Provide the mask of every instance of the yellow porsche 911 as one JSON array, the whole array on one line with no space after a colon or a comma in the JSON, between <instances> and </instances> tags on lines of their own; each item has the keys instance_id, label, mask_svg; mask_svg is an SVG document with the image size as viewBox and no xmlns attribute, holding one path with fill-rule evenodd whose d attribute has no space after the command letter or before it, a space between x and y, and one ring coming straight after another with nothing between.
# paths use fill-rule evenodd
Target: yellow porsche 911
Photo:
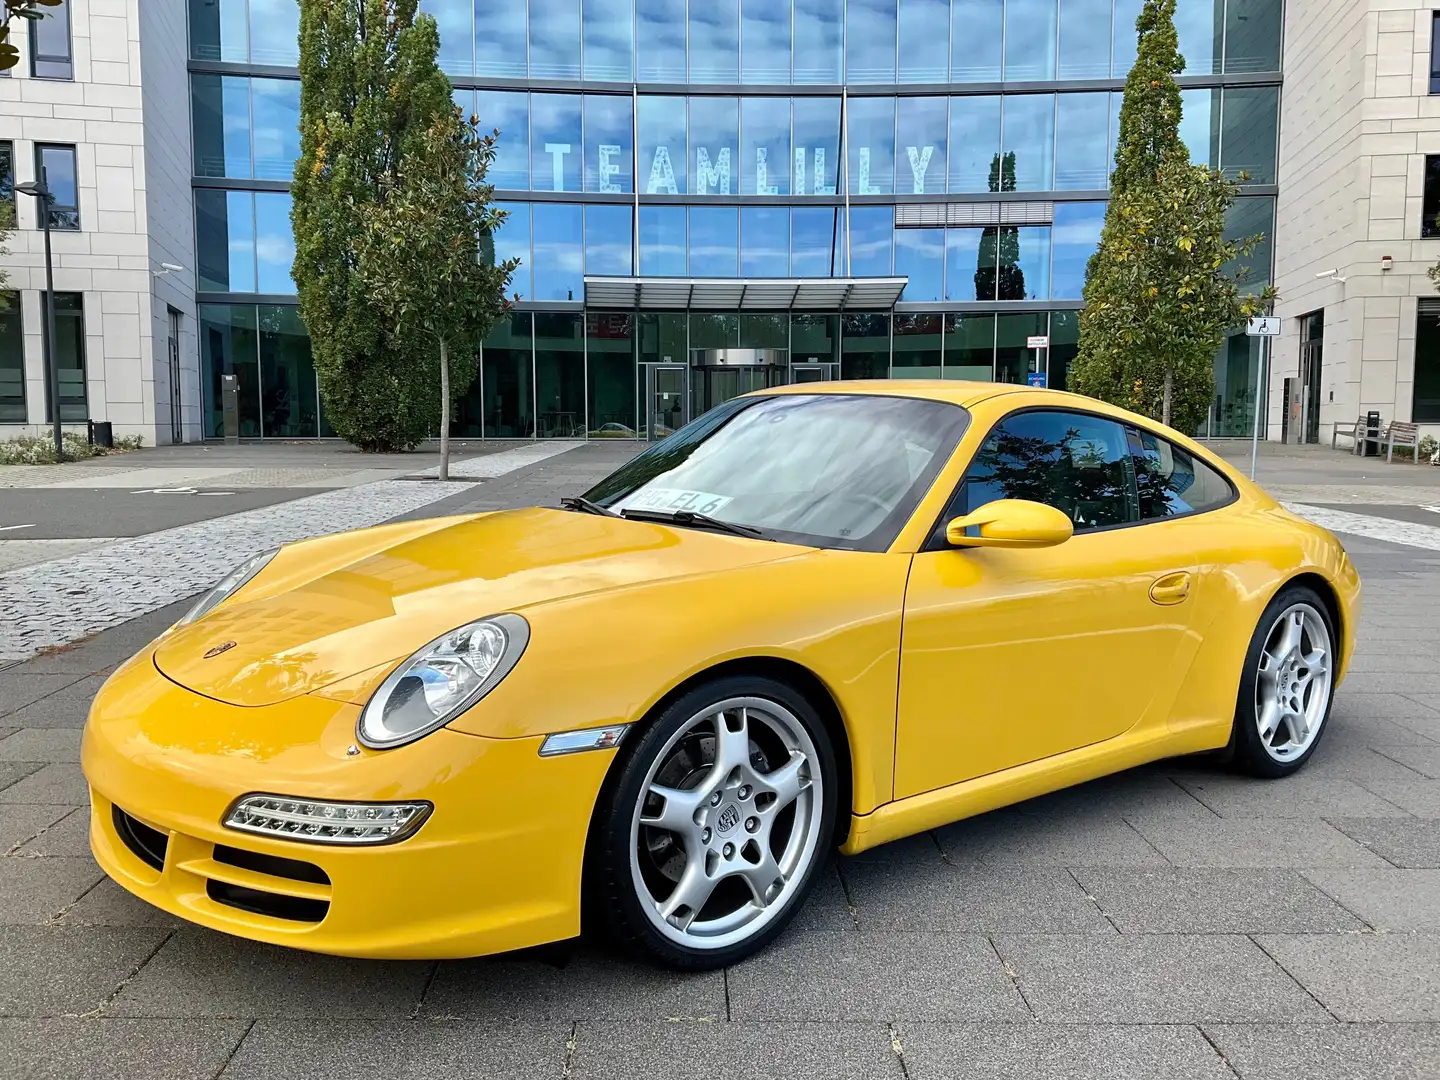
<instances>
[{"instance_id":1,"label":"yellow porsche 911","mask_svg":"<svg viewBox=\"0 0 1440 1080\"><path fill-rule=\"evenodd\" d=\"M886 382L805 384L733 399L656 444L565 506L406 522L294 544L247 561L105 684L90 713L81 755L92 796L91 845L103 869L127 889L170 913L234 935L330 953L375 957L464 957L558 941L591 926L666 965L695 969L727 964L764 946L796 914L833 847L848 853L1158 758L1223 748L1238 768L1262 778L1291 774L1313 753L1353 647L1361 584L1336 538L1288 512L1199 444L1147 420L1083 397L1001 384Z\"/></svg>"}]
</instances>

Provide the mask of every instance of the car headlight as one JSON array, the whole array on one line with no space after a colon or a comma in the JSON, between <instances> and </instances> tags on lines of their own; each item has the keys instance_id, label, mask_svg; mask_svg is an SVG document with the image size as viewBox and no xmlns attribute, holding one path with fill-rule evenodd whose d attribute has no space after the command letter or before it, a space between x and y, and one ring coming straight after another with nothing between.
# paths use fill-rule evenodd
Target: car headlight
<instances>
[{"instance_id":1,"label":"car headlight","mask_svg":"<svg viewBox=\"0 0 1440 1080\"><path fill-rule=\"evenodd\" d=\"M357 727L357 740L373 749L391 748L416 740L435 730L482 698L508 674L523 652L529 640L529 624L519 615L503 614L474 621L449 632L420 649L390 674L363 708Z\"/></svg>"},{"instance_id":2,"label":"car headlight","mask_svg":"<svg viewBox=\"0 0 1440 1080\"><path fill-rule=\"evenodd\" d=\"M280 549L276 548L254 556L239 565L202 596L197 602L175 626L183 626L198 620L240 589L261 572L278 553Z\"/></svg>"}]
</instances>

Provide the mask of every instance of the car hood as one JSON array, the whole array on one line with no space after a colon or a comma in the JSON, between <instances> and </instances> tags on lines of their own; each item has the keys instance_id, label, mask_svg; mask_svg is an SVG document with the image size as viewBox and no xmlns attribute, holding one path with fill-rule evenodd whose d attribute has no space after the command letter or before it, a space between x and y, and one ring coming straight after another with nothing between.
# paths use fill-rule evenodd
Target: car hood
<instances>
[{"instance_id":1,"label":"car hood","mask_svg":"<svg viewBox=\"0 0 1440 1080\"><path fill-rule=\"evenodd\" d=\"M680 577L718 573L788 557L804 550L785 544L566 511L531 509L456 519L417 535L412 529L377 550L373 529L314 542L319 573L305 575L308 542L292 546L238 596L195 623L169 633L157 645L154 663L167 678L200 694L235 705L259 707L330 687L329 696L361 701L394 664L447 631L474 619L576 596ZM354 543L354 558L336 557L336 539ZM266 587L269 574L280 575L284 588ZM597 635L614 632L614 627L596 626Z\"/></svg>"}]
</instances>

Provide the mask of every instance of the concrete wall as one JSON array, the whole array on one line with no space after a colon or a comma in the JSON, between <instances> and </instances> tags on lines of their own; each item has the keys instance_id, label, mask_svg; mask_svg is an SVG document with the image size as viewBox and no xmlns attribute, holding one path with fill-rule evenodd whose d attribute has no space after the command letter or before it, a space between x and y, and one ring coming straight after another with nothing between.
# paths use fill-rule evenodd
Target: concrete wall
<instances>
[{"instance_id":1,"label":"concrete wall","mask_svg":"<svg viewBox=\"0 0 1440 1080\"><path fill-rule=\"evenodd\" d=\"M1329 441L1332 425L1352 421L1358 413L1378 409L1385 420L1411 418L1417 297L1435 294L1424 271L1440 257L1440 240L1420 240L1424 154L1440 152L1440 97L1428 95L1432 9L1413 0L1291 0L1285 32L1286 75L1282 100L1276 265L1277 313L1284 318L1284 333L1273 345L1269 437L1279 438L1283 378L1299 376L1299 316L1323 308L1325 319L1321 388L1321 441ZM1381 269L1386 254L1392 258L1391 270ZM1318 273L1334 269L1334 277L1316 278Z\"/></svg>"},{"instance_id":2,"label":"concrete wall","mask_svg":"<svg viewBox=\"0 0 1440 1080\"><path fill-rule=\"evenodd\" d=\"M172 388L169 363L170 307L181 313L179 345L179 394L182 425L181 442L202 440L200 380L195 294L193 197L191 192L192 150L186 9L183 0L131 0L139 9L145 140L149 246L153 269L160 271L166 262L186 269L156 274L151 305L152 336L155 342L152 371L156 424L162 441L170 441Z\"/></svg>"},{"instance_id":3,"label":"concrete wall","mask_svg":"<svg viewBox=\"0 0 1440 1080\"><path fill-rule=\"evenodd\" d=\"M162 171L162 216L151 213L141 61L141 0L70 0L74 69L73 82L29 78L28 26L23 19L12 30L12 40L22 53L22 63L0 82L0 138L15 142L16 181L33 180L35 142L76 144L81 231L52 233L55 290L83 293L89 417L114 422L116 434L141 434L149 444L169 439L168 405L157 425L155 365L164 362L164 336L157 337L150 223L157 216L177 234L164 248L182 253L164 260L186 265L191 261L190 210L177 208L168 174L180 167L160 156L154 164ZM18 198L16 229L5 262L11 288L22 292L28 425L0 425L0 437L43 429L45 417L45 376L42 350L40 292L44 287L43 240L33 198ZM148 26L168 20L178 26L174 57L165 62L179 69L168 82L169 108L182 110L186 120L176 122L184 142L167 152L186 155L182 170L188 187L188 94L183 83L185 0L143 0ZM193 300L186 308L193 329Z\"/></svg>"}]
</instances>

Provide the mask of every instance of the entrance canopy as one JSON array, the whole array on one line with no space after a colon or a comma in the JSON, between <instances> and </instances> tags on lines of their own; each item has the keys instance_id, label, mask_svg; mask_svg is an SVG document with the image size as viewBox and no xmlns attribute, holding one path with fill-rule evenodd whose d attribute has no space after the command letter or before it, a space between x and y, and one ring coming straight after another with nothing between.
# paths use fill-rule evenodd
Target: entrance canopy
<instances>
[{"instance_id":1,"label":"entrance canopy","mask_svg":"<svg viewBox=\"0 0 1440 1080\"><path fill-rule=\"evenodd\" d=\"M686 278L585 276L585 302L588 307L651 310L798 311L833 311L891 309L907 283L908 277L794 278Z\"/></svg>"}]
</instances>

